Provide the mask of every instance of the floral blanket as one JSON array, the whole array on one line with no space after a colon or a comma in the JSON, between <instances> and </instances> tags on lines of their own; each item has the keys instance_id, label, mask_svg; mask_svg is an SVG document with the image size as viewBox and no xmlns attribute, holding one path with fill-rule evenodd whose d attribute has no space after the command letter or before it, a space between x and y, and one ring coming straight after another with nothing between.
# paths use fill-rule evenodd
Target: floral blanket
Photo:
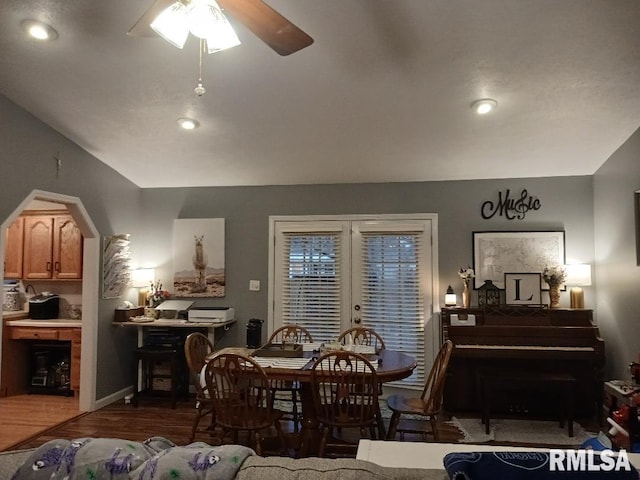
<instances>
[{"instance_id":1,"label":"floral blanket","mask_svg":"<svg viewBox=\"0 0 640 480\"><path fill-rule=\"evenodd\" d=\"M177 446L163 437L153 437L143 442L135 442L121 439L99 438L82 438L71 440L58 439L47 442L33 452L16 472L11 480L166 480L232 480L246 458L255 454L252 449L239 445L211 446L205 443L199 442L184 446Z\"/></svg>"}]
</instances>

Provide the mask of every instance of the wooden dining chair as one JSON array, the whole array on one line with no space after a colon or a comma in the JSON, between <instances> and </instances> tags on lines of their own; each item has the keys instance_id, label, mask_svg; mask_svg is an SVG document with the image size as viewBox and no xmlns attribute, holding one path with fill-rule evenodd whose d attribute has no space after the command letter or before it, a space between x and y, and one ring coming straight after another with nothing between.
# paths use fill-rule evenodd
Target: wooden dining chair
<instances>
[{"instance_id":1,"label":"wooden dining chair","mask_svg":"<svg viewBox=\"0 0 640 480\"><path fill-rule=\"evenodd\" d=\"M350 339L353 345L364 345L374 347L375 351L378 352L386 348L385 343L381 335L372 328L362 327L355 327L342 332L338 338L338 342L344 345L348 344ZM384 422L380 408L378 408L376 414L376 421L380 438L385 438L386 436ZM379 384L378 396L382 396L383 392L382 388L382 384Z\"/></svg>"},{"instance_id":2,"label":"wooden dining chair","mask_svg":"<svg viewBox=\"0 0 640 480\"><path fill-rule=\"evenodd\" d=\"M184 346L185 356L191 379L196 391L196 413L190 437L190 443L194 441L200 420L210 413L212 417L209 428L210 430L215 424L215 413L213 408L213 404L209 395L208 390L201 377L201 373L206 361L206 357L213 352L213 346L208 337L202 333L194 332L187 336Z\"/></svg>"},{"instance_id":3,"label":"wooden dining chair","mask_svg":"<svg viewBox=\"0 0 640 480\"><path fill-rule=\"evenodd\" d=\"M286 443L280 422L283 412L272 407L270 382L263 368L251 358L244 355L233 353L222 353L210 358L205 369L205 379L215 413L215 423L226 432L231 432L233 444L238 443L239 432L246 430L249 434L249 446L253 446L258 455L262 455L263 451L260 432L273 426L276 430L281 443L283 455L287 455Z\"/></svg>"},{"instance_id":4,"label":"wooden dining chair","mask_svg":"<svg viewBox=\"0 0 640 480\"><path fill-rule=\"evenodd\" d=\"M376 412L378 407L378 383L375 367L362 355L347 351L332 351L320 357L312 366L312 391L315 410L322 432L319 450L319 457L324 456L333 434L339 430L342 435L342 429L351 428L359 428L361 436L375 437ZM344 442L340 442L335 445L344 446Z\"/></svg>"},{"instance_id":5,"label":"wooden dining chair","mask_svg":"<svg viewBox=\"0 0 640 480\"><path fill-rule=\"evenodd\" d=\"M386 347L382 336L373 329L364 327L355 327L342 332L338 338L338 342L344 345L348 343L350 338L353 345L365 345L374 347L376 351L383 349Z\"/></svg>"},{"instance_id":6,"label":"wooden dining chair","mask_svg":"<svg viewBox=\"0 0 640 480\"><path fill-rule=\"evenodd\" d=\"M387 436L387 440L394 440L397 432L401 432L401 439L404 439L404 433L420 433L426 441L426 433L431 433L435 442L440 441L437 426L438 415L441 409L447 369L453 349L453 343L448 339L442 346L431 369L420 397L416 398L399 395L390 396L387 400L387 404L392 413ZM421 416L429 420L431 431L406 427L398 428L400 417L405 414Z\"/></svg>"},{"instance_id":7,"label":"wooden dining chair","mask_svg":"<svg viewBox=\"0 0 640 480\"><path fill-rule=\"evenodd\" d=\"M272 381L272 399L275 403L276 398L280 401L291 402L292 406L291 420L293 424L294 432L299 432L300 416L298 412L298 403L300 399L300 383L297 381L287 381L279 380L277 381ZM300 344L313 342L312 336L306 328L293 324L283 326L275 330L271 335L267 343L270 344Z\"/></svg>"}]
</instances>

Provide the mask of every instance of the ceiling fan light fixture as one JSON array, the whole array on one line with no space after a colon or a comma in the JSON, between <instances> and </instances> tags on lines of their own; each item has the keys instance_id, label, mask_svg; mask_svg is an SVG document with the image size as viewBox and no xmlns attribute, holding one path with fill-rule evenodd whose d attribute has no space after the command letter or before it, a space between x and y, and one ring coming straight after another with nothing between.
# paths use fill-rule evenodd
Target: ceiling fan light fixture
<instances>
[{"instance_id":1,"label":"ceiling fan light fixture","mask_svg":"<svg viewBox=\"0 0 640 480\"><path fill-rule=\"evenodd\" d=\"M54 40L58 37L58 33L54 28L47 24L36 20L26 19L21 22L21 25L24 31L33 38L41 41Z\"/></svg>"},{"instance_id":2,"label":"ceiling fan light fixture","mask_svg":"<svg viewBox=\"0 0 640 480\"><path fill-rule=\"evenodd\" d=\"M477 114L482 115L488 114L496 108L497 108L497 101L489 98L485 98L474 101L471 105L471 107Z\"/></svg>"},{"instance_id":3,"label":"ceiling fan light fixture","mask_svg":"<svg viewBox=\"0 0 640 480\"><path fill-rule=\"evenodd\" d=\"M182 117L177 120L177 121L181 128L185 130L193 130L199 127L201 125L200 124L197 120L186 117Z\"/></svg>"},{"instance_id":4,"label":"ceiling fan light fixture","mask_svg":"<svg viewBox=\"0 0 640 480\"><path fill-rule=\"evenodd\" d=\"M176 47L181 49L183 48L189 34L189 9L182 3L178 1L174 3L159 14L149 26L163 38Z\"/></svg>"},{"instance_id":5,"label":"ceiling fan light fixture","mask_svg":"<svg viewBox=\"0 0 640 480\"><path fill-rule=\"evenodd\" d=\"M190 33L199 38L207 40L207 52L212 53L239 45L240 41L228 20L215 0L193 0L187 5L180 1L176 1L158 15L150 25L153 30L170 43L178 48L183 48Z\"/></svg>"},{"instance_id":6,"label":"ceiling fan light fixture","mask_svg":"<svg viewBox=\"0 0 640 480\"><path fill-rule=\"evenodd\" d=\"M228 20L215 0L192 0L189 16L189 27L192 34L207 41L207 51L209 54L236 46L241 43Z\"/></svg>"}]
</instances>

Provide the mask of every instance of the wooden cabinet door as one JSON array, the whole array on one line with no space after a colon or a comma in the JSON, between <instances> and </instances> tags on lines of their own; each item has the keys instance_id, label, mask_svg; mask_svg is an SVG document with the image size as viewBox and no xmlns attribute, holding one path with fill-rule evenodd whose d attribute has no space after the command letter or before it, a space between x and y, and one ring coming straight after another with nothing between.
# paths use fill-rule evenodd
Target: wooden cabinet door
<instances>
[{"instance_id":1,"label":"wooden cabinet door","mask_svg":"<svg viewBox=\"0 0 640 480\"><path fill-rule=\"evenodd\" d=\"M4 267L4 277L8 279L21 279L23 274L24 228L24 217L18 217L7 230Z\"/></svg>"},{"instance_id":2,"label":"wooden cabinet door","mask_svg":"<svg viewBox=\"0 0 640 480\"><path fill-rule=\"evenodd\" d=\"M71 216L66 215L64 216L55 216L54 221L53 254L53 262L54 278L61 279L82 279L82 254L83 240L80 230L73 220Z\"/></svg>"},{"instance_id":3,"label":"wooden cabinet door","mask_svg":"<svg viewBox=\"0 0 640 480\"><path fill-rule=\"evenodd\" d=\"M70 387L74 392L78 393L80 389L80 380L81 358L81 329L76 329L74 328L72 332L71 351L71 356Z\"/></svg>"},{"instance_id":4,"label":"wooden cabinet door","mask_svg":"<svg viewBox=\"0 0 640 480\"><path fill-rule=\"evenodd\" d=\"M23 278L28 279L53 279L53 217L44 215L42 216L24 216L24 249Z\"/></svg>"}]
</instances>

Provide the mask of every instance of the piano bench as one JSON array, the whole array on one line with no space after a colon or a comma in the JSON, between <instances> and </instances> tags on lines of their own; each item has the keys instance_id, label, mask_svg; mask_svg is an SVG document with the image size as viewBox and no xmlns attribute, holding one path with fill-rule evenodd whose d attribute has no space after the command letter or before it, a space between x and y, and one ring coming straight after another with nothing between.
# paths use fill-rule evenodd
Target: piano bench
<instances>
[{"instance_id":1,"label":"piano bench","mask_svg":"<svg viewBox=\"0 0 640 480\"><path fill-rule=\"evenodd\" d=\"M574 394L576 382L576 378L570 375L561 373L527 372L508 370L491 370L478 372L482 414L482 421L485 426L485 431L488 435L490 431L490 424L491 406L493 395L516 391L531 391L539 394L552 391L563 397L564 403L560 417L560 427L562 427L566 418L568 425L568 434L570 438L574 436L573 424L574 420Z\"/></svg>"}]
</instances>

